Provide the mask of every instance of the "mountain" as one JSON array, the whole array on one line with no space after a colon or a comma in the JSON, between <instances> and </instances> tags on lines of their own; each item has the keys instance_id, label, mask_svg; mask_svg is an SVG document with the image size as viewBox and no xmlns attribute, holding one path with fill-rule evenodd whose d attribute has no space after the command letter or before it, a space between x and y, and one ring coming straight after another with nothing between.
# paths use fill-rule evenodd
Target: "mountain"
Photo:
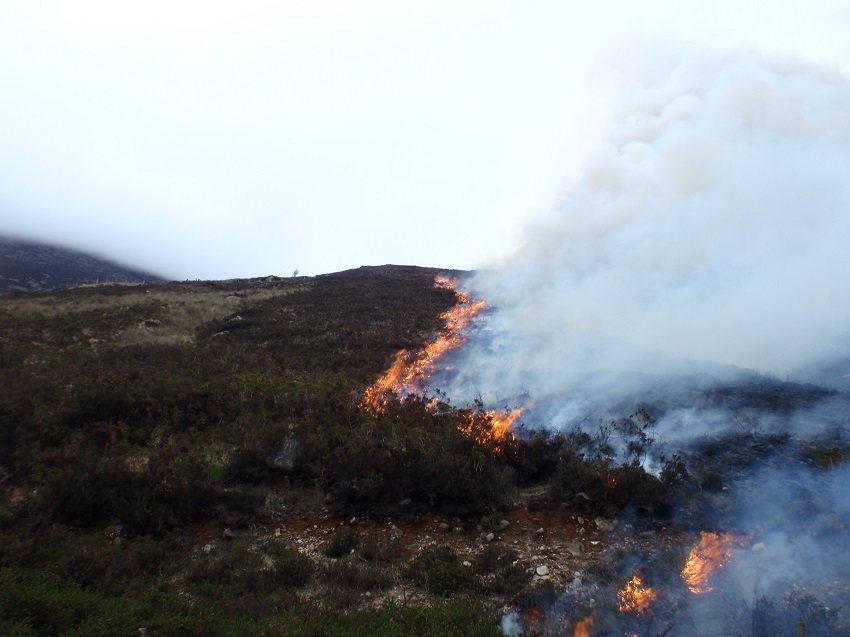
<instances>
[{"instance_id":1,"label":"mountain","mask_svg":"<svg viewBox=\"0 0 850 637\"><path fill-rule=\"evenodd\" d=\"M26 291L45 290L91 284L112 282L129 283L162 283L165 279L156 275L136 270L78 251L66 248L0 236L0 294L15 291Z\"/></svg>"}]
</instances>

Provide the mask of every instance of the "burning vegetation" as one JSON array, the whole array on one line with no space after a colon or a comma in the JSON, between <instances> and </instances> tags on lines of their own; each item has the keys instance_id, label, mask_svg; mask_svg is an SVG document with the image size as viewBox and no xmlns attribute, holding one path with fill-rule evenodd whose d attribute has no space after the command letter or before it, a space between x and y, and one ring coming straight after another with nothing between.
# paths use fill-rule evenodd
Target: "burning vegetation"
<instances>
[{"instance_id":1,"label":"burning vegetation","mask_svg":"<svg viewBox=\"0 0 850 637\"><path fill-rule=\"evenodd\" d=\"M727 565L733 554L733 550L744 546L751 540L751 536L742 536L728 532L720 534L702 531L700 542L692 549L681 575L684 582L691 593L699 595L711 592L715 589L711 584L712 577Z\"/></svg>"},{"instance_id":2,"label":"burning vegetation","mask_svg":"<svg viewBox=\"0 0 850 637\"><path fill-rule=\"evenodd\" d=\"M467 340L462 333L469 328L471 322L486 306L486 300L472 298L470 294L457 288L457 279L437 275L434 287L455 291L457 303L440 317L445 325L433 341L418 351L401 350L397 353L393 365L371 386L364 393L362 407L374 417L385 413L389 400L393 397L421 396L424 389L450 353L462 346ZM485 438L491 441L503 440L509 433L511 426L523 412L521 408L500 411L479 409L462 419L459 425L460 430L472 436L475 428L473 421L483 416L489 427Z\"/></svg>"},{"instance_id":3,"label":"burning vegetation","mask_svg":"<svg viewBox=\"0 0 850 637\"><path fill-rule=\"evenodd\" d=\"M655 598L655 593L652 588L645 586L640 578L635 574L618 594L619 610L621 613L642 614L647 612Z\"/></svg>"}]
</instances>

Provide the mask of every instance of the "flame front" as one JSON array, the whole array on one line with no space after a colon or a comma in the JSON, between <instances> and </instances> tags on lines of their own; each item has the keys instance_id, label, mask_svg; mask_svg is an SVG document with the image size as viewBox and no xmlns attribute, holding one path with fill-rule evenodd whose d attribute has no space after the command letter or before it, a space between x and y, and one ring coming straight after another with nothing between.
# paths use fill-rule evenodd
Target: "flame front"
<instances>
[{"instance_id":1,"label":"flame front","mask_svg":"<svg viewBox=\"0 0 850 637\"><path fill-rule=\"evenodd\" d=\"M461 334L484 308L487 303L482 299L473 299L465 292L456 290L456 279L436 277L435 286L455 291L458 301L452 309L440 316L445 322L445 326L436 339L418 352L401 351L397 353L394 363L375 383L364 392L362 407L375 417L383 413L391 396L405 396L417 393L432 376L446 355L464 344L466 340ZM513 409L502 412L494 410L481 412L490 425L485 437L489 442L504 439L515 420L521 415L523 409ZM459 425L463 433L472 434L474 429L473 422Z\"/></svg>"},{"instance_id":2,"label":"flame front","mask_svg":"<svg viewBox=\"0 0 850 637\"><path fill-rule=\"evenodd\" d=\"M710 580L714 573L723 568L731 558L733 549L743 546L750 541L750 536L739 536L729 532L722 534L702 531L700 542L692 549L681 575L688 589L695 594L703 594L715 590L710 584Z\"/></svg>"},{"instance_id":3,"label":"flame front","mask_svg":"<svg viewBox=\"0 0 850 637\"><path fill-rule=\"evenodd\" d=\"M436 277L435 286L454 290L459 300L454 307L440 317L445 323L445 327L435 340L418 353L413 353L403 350L397 353L394 363L364 394L363 406L374 415L382 413L390 395L404 396L416 392L419 387L431 377L442 359L450 352L455 350L467 341L459 334L467 328L472 319L482 311L485 306L484 299L472 300L468 294L455 289L456 281L445 277Z\"/></svg>"},{"instance_id":4,"label":"flame front","mask_svg":"<svg viewBox=\"0 0 850 637\"><path fill-rule=\"evenodd\" d=\"M573 637L591 637L590 629L593 627L593 617L588 617L577 624L574 630Z\"/></svg>"},{"instance_id":5,"label":"flame front","mask_svg":"<svg viewBox=\"0 0 850 637\"><path fill-rule=\"evenodd\" d=\"M655 598L655 593L653 589L645 586L639 577L633 576L632 578L618 594L619 609L621 613L641 614L647 612Z\"/></svg>"}]
</instances>

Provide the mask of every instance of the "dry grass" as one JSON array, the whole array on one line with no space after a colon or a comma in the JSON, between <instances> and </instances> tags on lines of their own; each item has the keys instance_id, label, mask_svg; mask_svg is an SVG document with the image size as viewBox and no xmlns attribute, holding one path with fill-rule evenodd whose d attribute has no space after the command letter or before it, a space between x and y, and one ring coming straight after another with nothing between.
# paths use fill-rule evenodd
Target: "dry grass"
<instances>
[{"instance_id":1,"label":"dry grass","mask_svg":"<svg viewBox=\"0 0 850 637\"><path fill-rule=\"evenodd\" d=\"M147 344L171 345L194 342L195 331L208 322L222 319L248 309L263 301L307 289L311 284L302 282L281 282L277 285L260 285L253 281L239 282L226 282L212 287L206 283L153 286L124 284L120 285L83 286L49 294L31 294L1 298L0 305L4 311L23 319L29 316L76 319L91 313L113 314L117 312L133 312L139 319L133 327L118 330L105 338L116 346ZM101 340L107 335L97 334Z\"/></svg>"}]
</instances>

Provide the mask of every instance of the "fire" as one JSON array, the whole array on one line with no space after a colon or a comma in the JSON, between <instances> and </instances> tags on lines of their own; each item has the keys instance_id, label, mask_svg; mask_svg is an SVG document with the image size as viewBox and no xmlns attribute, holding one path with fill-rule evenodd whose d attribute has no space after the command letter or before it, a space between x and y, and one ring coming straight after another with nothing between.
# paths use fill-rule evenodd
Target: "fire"
<instances>
[{"instance_id":1,"label":"fire","mask_svg":"<svg viewBox=\"0 0 850 637\"><path fill-rule=\"evenodd\" d=\"M619 608L621 613L641 614L649 610L650 606L655 598L655 593L653 589L645 586L639 577L633 576L632 578L618 594Z\"/></svg>"},{"instance_id":2,"label":"fire","mask_svg":"<svg viewBox=\"0 0 850 637\"><path fill-rule=\"evenodd\" d=\"M472 319L482 311L485 306L484 299L473 300L467 293L455 290L459 301L452 309L440 316L445 322L445 327L435 340L418 353L413 353L403 350L398 353L392 366L364 394L363 406L374 416L382 412L390 395L404 396L416 392L419 387L432 376L440 361L450 352L455 350L467 341L459 335L468 326ZM438 287L454 289L457 281L443 277L437 277L435 284Z\"/></svg>"},{"instance_id":3,"label":"fire","mask_svg":"<svg viewBox=\"0 0 850 637\"><path fill-rule=\"evenodd\" d=\"M579 622L576 626L572 637L591 637L590 628L592 628L594 623L592 616Z\"/></svg>"},{"instance_id":4,"label":"fire","mask_svg":"<svg viewBox=\"0 0 850 637\"><path fill-rule=\"evenodd\" d=\"M365 391L362 406L374 417L383 413L391 396L404 396L415 394L431 377L447 354L458 348L467 341L461 334L484 308L487 303L482 299L472 299L468 293L456 289L457 280L444 277L436 277L435 286L455 290L458 300L455 306L440 317L446 324L436 339L418 352L401 351L397 353L394 363L374 384ZM488 440L502 440L507 434L512 424L522 413L523 409L514 409L501 412L496 410L483 412L489 423ZM473 422L460 425L461 430L468 434L473 432Z\"/></svg>"},{"instance_id":5,"label":"fire","mask_svg":"<svg viewBox=\"0 0 850 637\"><path fill-rule=\"evenodd\" d=\"M714 590L709 581L714 573L723 568L731 558L734 549L746 545L750 540L752 536L739 536L729 532L722 534L707 532L701 532L701 540L691 551L681 576L689 590L695 594L704 594Z\"/></svg>"}]
</instances>

